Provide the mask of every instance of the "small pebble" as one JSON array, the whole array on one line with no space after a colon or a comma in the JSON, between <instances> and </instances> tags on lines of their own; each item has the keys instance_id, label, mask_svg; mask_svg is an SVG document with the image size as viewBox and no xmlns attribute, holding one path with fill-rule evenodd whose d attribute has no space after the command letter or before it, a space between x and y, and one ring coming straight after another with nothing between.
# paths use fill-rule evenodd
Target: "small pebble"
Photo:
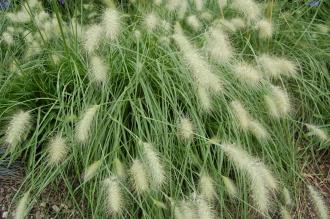
<instances>
[{"instance_id":1,"label":"small pebble","mask_svg":"<svg viewBox=\"0 0 330 219\"><path fill-rule=\"evenodd\" d=\"M54 211L58 213L60 210L60 209L57 205L53 205L52 208Z\"/></svg>"},{"instance_id":2,"label":"small pebble","mask_svg":"<svg viewBox=\"0 0 330 219\"><path fill-rule=\"evenodd\" d=\"M3 218L7 218L8 216L8 211L4 211L6 212L3 212L2 217Z\"/></svg>"}]
</instances>

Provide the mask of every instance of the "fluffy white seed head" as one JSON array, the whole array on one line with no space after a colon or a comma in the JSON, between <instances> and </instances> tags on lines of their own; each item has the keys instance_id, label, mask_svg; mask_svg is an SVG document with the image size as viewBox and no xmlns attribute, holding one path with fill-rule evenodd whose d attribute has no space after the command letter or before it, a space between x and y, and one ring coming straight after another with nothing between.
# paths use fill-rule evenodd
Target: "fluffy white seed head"
<instances>
[{"instance_id":1,"label":"fluffy white seed head","mask_svg":"<svg viewBox=\"0 0 330 219\"><path fill-rule=\"evenodd\" d=\"M181 5L181 1L179 0L168 0L166 6L166 7L169 11L173 11L177 10L180 6Z\"/></svg>"},{"instance_id":2,"label":"fluffy white seed head","mask_svg":"<svg viewBox=\"0 0 330 219\"><path fill-rule=\"evenodd\" d=\"M92 56L90 60L91 67L90 68L89 75L91 82L93 82L99 85L104 84L107 82L107 75L108 69L101 57L97 56Z\"/></svg>"},{"instance_id":3,"label":"fluffy white seed head","mask_svg":"<svg viewBox=\"0 0 330 219\"><path fill-rule=\"evenodd\" d=\"M162 0L153 0L153 3L157 6L161 5L162 4Z\"/></svg>"},{"instance_id":4,"label":"fluffy white seed head","mask_svg":"<svg viewBox=\"0 0 330 219\"><path fill-rule=\"evenodd\" d=\"M106 191L106 201L107 211L109 215L116 215L121 214L124 206L124 201L123 196L119 182L118 178L114 176L112 176L104 180L104 183Z\"/></svg>"},{"instance_id":5,"label":"fluffy white seed head","mask_svg":"<svg viewBox=\"0 0 330 219\"><path fill-rule=\"evenodd\" d=\"M159 19L157 15L154 13L152 12L150 13L146 15L145 14L144 21L144 25L146 29L148 32L152 32L158 27L159 23Z\"/></svg>"},{"instance_id":6,"label":"fluffy white seed head","mask_svg":"<svg viewBox=\"0 0 330 219\"><path fill-rule=\"evenodd\" d=\"M178 125L178 134L181 139L186 140L192 140L194 136L194 126L192 122L189 118L185 117L182 117Z\"/></svg>"},{"instance_id":7,"label":"fluffy white seed head","mask_svg":"<svg viewBox=\"0 0 330 219\"><path fill-rule=\"evenodd\" d=\"M25 23L30 22L31 18L28 12L24 9L21 10L15 13L9 13L8 12L7 17L11 22L16 23Z\"/></svg>"},{"instance_id":8,"label":"fluffy white seed head","mask_svg":"<svg viewBox=\"0 0 330 219\"><path fill-rule=\"evenodd\" d=\"M76 138L79 143L85 143L88 141L92 126L92 123L97 112L100 106L98 105L92 105L94 106L90 106L82 116L79 122L77 123L75 133Z\"/></svg>"},{"instance_id":9,"label":"fluffy white seed head","mask_svg":"<svg viewBox=\"0 0 330 219\"><path fill-rule=\"evenodd\" d=\"M329 219L329 210L322 196L313 186L309 185L308 184L308 189L314 206L315 210L317 213L320 219Z\"/></svg>"},{"instance_id":10,"label":"fluffy white seed head","mask_svg":"<svg viewBox=\"0 0 330 219\"><path fill-rule=\"evenodd\" d=\"M147 176L147 174L145 168L143 164L140 160L136 159L137 160L134 160L130 169L130 172L132 179L135 191L140 194L145 192L149 190L149 182Z\"/></svg>"},{"instance_id":11,"label":"fluffy white seed head","mask_svg":"<svg viewBox=\"0 0 330 219\"><path fill-rule=\"evenodd\" d=\"M202 198L198 198L196 202L197 206L198 217L196 218L207 219L215 219L215 215L214 211L208 202Z\"/></svg>"},{"instance_id":12,"label":"fluffy white seed head","mask_svg":"<svg viewBox=\"0 0 330 219\"><path fill-rule=\"evenodd\" d=\"M191 15L187 17L186 20L187 25L193 30L195 31L199 31L202 27L202 25L200 21L197 17L196 15Z\"/></svg>"},{"instance_id":13,"label":"fluffy white seed head","mask_svg":"<svg viewBox=\"0 0 330 219\"><path fill-rule=\"evenodd\" d=\"M27 213L27 208L29 200L29 192L26 192L19 201L16 207L14 218L17 219L22 219L26 218L28 211Z\"/></svg>"},{"instance_id":14,"label":"fluffy white seed head","mask_svg":"<svg viewBox=\"0 0 330 219\"><path fill-rule=\"evenodd\" d=\"M197 11L201 11L203 9L204 5L204 0L194 0L195 6Z\"/></svg>"},{"instance_id":15,"label":"fluffy white seed head","mask_svg":"<svg viewBox=\"0 0 330 219\"><path fill-rule=\"evenodd\" d=\"M267 76L274 78L278 78L282 75L287 76L295 76L297 72L297 68L295 63L294 62L281 57L273 56L265 54L263 54L258 57L257 58L257 62L263 70Z\"/></svg>"},{"instance_id":16,"label":"fluffy white seed head","mask_svg":"<svg viewBox=\"0 0 330 219\"><path fill-rule=\"evenodd\" d=\"M285 206L288 206L289 207L293 205L293 201L290 194L289 190L285 187L284 187L282 192L283 194L283 195Z\"/></svg>"},{"instance_id":17,"label":"fluffy white seed head","mask_svg":"<svg viewBox=\"0 0 330 219\"><path fill-rule=\"evenodd\" d=\"M93 53L99 46L102 39L103 31L103 27L100 25L95 24L90 26L84 31L83 37L84 43L83 45L85 50L89 53Z\"/></svg>"},{"instance_id":18,"label":"fluffy white seed head","mask_svg":"<svg viewBox=\"0 0 330 219\"><path fill-rule=\"evenodd\" d=\"M44 11L42 11L36 15L35 20L36 24L40 29L46 21L50 19L50 17L48 13Z\"/></svg>"},{"instance_id":19,"label":"fluffy white seed head","mask_svg":"<svg viewBox=\"0 0 330 219\"><path fill-rule=\"evenodd\" d=\"M185 200L181 201L179 206L182 217L183 218L187 219L190 218L194 219L197 218L198 212L197 213L195 207L190 201L186 201Z\"/></svg>"},{"instance_id":20,"label":"fluffy white seed head","mask_svg":"<svg viewBox=\"0 0 330 219\"><path fill-rule=\"evenodd\" d=\"M93 178L97 173L99 169L100 168L102 163L101 160L99 160L94 162L86 168L83 174L83 178L84 182L86 182Z\"/></svg>"},{"instance_id":21,"label":"fluffy white seed head","mask_svg":"<svg viewBox=\"0 0 330 219\"><path fill-rule=\"evenodd\" d=\"M280 211L281 217L283 219L292 219L291 215L290 214L287 209L283 206L282 206Z\"/></svg>"},{"instance_id":22,"label":"fluffy white seed head","mask_svg":"<svg viewBox=\"0 0 330 219\"><path fill-rule=\"evenodd\" d=\"M197 94L201 108L204 112L210 112L212 110L212 106L211 97L209 90L205 89L204 87L198 86L197 89Z\"/></svg>"},{"instance_id":23,"label":"fluffy white seed head","mask_svg":"<svg viewBox=\"0 0 330 219\"><path fill-rule=\"evenodd\" d=\"M309 133L307 134L315 136L320 139L318 140L325 141L329 139L328 133L327 135L326 131L322 130L322 129L315 125L310 124L306 124L306 126L309 131Z\"/></svg>"},{"instance_id":24,"label":"fluffy white seed head","mask_svg":"<svg viewBox=\"0 0 330 219\"><path fill-rule=\"evenodd\" d=\"M265 102L268 109L268 110L272 116L276 118L283 117L289 114L291 110L291 105L289 96L287 92L283 89L277 86L271 86L270 93L271 94L265 95Z\"/></svg>"},{"instance_id":25,"label":"fluffy white seed head","mask_svg":"<svg viewBox=\"0 0 330 219\"><path fill-rule=\"evenodd\" d=\"M236 186L232 179L229 178L225 176L222 176L222 179L224 183L225 188L227 193L231 198L235 198L238 197L238 191Z\"/></svg>"},{"instance_id":26,"label":"fluffy white seed head","mask_svg":"<svg viewBox=\"0 0 330 219\"><path fill-rule=\"evenodd\" d=\"M201 196L205 199L209 201L213 201L215 199L216 193L214 182L212 178L208 175L206 174L202 174L199 181L199 187Z\"/></svg>"},{"instance_id":27,"label":"fluffy white seed head","mask_svg":"<svg viewBox=\"0 0 330 219\"><path fill-rule=\"evenodd\" d=\"M200 14L200 18L205 21L210 22L212 21L213 17L212 13L209 12L211 11L205 11Z\"/></svg>"},{"instance_id":28,"label":"fluffy white seed head","mask_svg":"<svg viewBox=\"0 0 330 219\"><path fill-rule=\"evenodd\" d=\"M217 28L211 28L209 32L208 31L206 49L208 53L212 59L220 64L228 63L231 59L233 56L233 49L231 45L230 41L228 37L221 29Z\"/></svg>"},{"instance_id":29,"label":"fluffy white seed head","mask_svg":"<svg viewBox=\"0 0 330 219\"><path fill-rule=\"evenodd\" d=\"M272 37L273 33L273 27L271 22L265 19L260 20L257 24L257 28L259 32L259 37L262 39L268 39Z\"/></svg>"},{"instance_id":30,"label":"fluffy white seed head","mask_svg":"<svg viewBox=\"0 0 330 219\"><path fill-rule=\"evenodd\" d=\"M236 30L240 30L246 27L246 23L245 22L242 18L238 17L234 17L236 18L231 18L229 21L235 29Z\"/></svg>"},{"instance_id":31,"label":"fluffy white seed head","mask_svg":"<svg viewBox=\"0 0 330 219\"><path fill-rule=\"evenodd\" d=\"M111 41L117 39L120 33L122 24L121 23L121 19L120 14L117 10L113 9L106 9L103 15L102 21L102 25L104 30L105 37Z\"/></svg>"},{"instance_id":32,"label":"fluffy white seed head","mask_svg":"<svg viewBox=\"0 0 330 219\"><path fill-rule=\"evenodd\" d=\"M259 161L253 157L248 154L247 152L233 144L223 144L222 147L225 153L233 163L237 169L241 170L242 172L246 173L250 180L252 196L256 206L258 210L261 214L267 215L269 208L271 204L270 198L273 191L274 193L274 186L272 181L276 181L274 177L270 175L270 171Z\"/></svg>"},{"instance_id":33,"label":"fluffy white seed head","mask_svg":"<svg viewBox=\"0 0 330 219\"><path fill-rule=\"evenodd\" d=\"M265 127L258 121L255 120L251 120L248 125L248 128L253 135L260 141L262 141L267 140L269 136L267 131Z\"/></svg>"},{"instance_id":34,"label":"fluffy white seed head","mask_svg":"<svg viewBox=\"0 0 330 219\"><path fill-rule=\"evenodd\" d=\"M261 15L261 11L257 3L253 0L233 0L232 3L231 7L244 15L246 19L250 22L253 22L258 20L258 17L259 19Z\"/></svg>"},{"instance_id":35,"label":"fluffy white seed head","mask_svg":"<svg viewBox=\"0 0 330 219\"><path fill-rule=\"evenodd\" d=\"M5 31L5 33L4 31L1 37L1 41L2 41L9 46L13 45L14 44L14 40L13 35L9 32Z\"/></svg>"},{"instance_id":36,"label":"fluffy white seed head","mask_svg":"<svg viewBox=\"0 0 330 219\"><path fill-rule=\"evenodd\" d=\"M323 34L327 34L329 32L329 28L328 25L320 24L316 24L316 27L318 31L319 32Z\"/></svg>"},{"instance_id":37,"label":"fluffy white seed head","mask_svg":"<svg viewBox=\"0 0 330 219\"><path fill-rule=\"evenodd\" d=\"M66 144L66 140L62 137L59 135L57 135L51 139L49 143L48 149L49 157L49 163L52 164L58 164L65 159L68 149Z\"/></svg>"},{"instance_id":38,"label":"fluffy white seed head","mask_svg":"<svg viewBox=\"0 0 330 219\"><path fill-rule=\"evenodd\" d=\"M161 187L165 182L165 171L158 154L153 146L149 143L143 142L144 160L150 171L151 183L152 186L157 189Z\"/></svg>"},{"instance_id":39,"label":"fluffy white seed head","mask_svg":"<svg viewBox=\"0 0 330 219\"><path fill-rule=\"evenodd\" d=\"M227 6L228 0L218 0L218 4L221 10L222 9L223 9Z\"/></svg>"},{"instance_id":40,"label":"fluffy white seed head","mask_svg":"<svg viewBox=\"0 0 330 219\"><path fill-rule=\"evenodd\" d=\"M249 126L250 120L251 122L251 117L246 109L244 109L243 105L238 101L235 100L230 103L231 110L237 122L242 130L247 130Z\"/></svg>"},{"instance_id":41,"label":"fluffy white seed head","mask_svg":"<svg viewBox=\"0 0 330 219\"><path fill-rule=\"evenodd\" d=\"M229 34L235 33L235 32L243 29L246 27L246 23L243 19L239 17L234 17L236 18L226 19L217 19L214 23L214 25L220 29L221 29Z\"/></svg>"},{"instance_id":42,"label":"fluffy white seed head","mask_svg":"<svg viewBox=\"0 0 330 219\"><path fill-rule=\"evenodd\" d=\"M124 164L117 158L115 158L114 163L115 172L117 176L121 179L124 179L126 177L126 173Z\"/></svg>"},{"instance_id":43,"label":"fluffy white seed head","mask_svg":"<svg viewBox=\"0 0 330 219\"><path fill-rule=\"evenodd\" d=\"M13 115L8 125L5 135L5 141L8 145L11 150L15 149L15 147L25 140L30 130L32 117L30 113L30 112L19 111Z\"/></svg>"},{"instance_id":44,"label":"fluffy white seed head","mask_svg":"<svg viewBox=\"0 0 330 219\"><path fill-rule=\"evenodd\" d=\"M175 42L179 48L183 56L183 60L187 66L193 77L194 81L198 87L200 86L210 91L219 92L223 90L223 82L212 72L211 67L201 55L199 54L197 49L193 46L182 32L180 26L177 26L174 35L172 36Z\"/></svg>"},{"instance_id":45,"label":"fluffy white seed head","mask_svg":"<svg viewBox=\"0 0 330 219\"><path fill-rule=\"evenodd\" d=\"M262 76L260 72L252 65L245 62L239 62L241 63L236 63L233 67L233 72L235 77L241 82L253 87L257 86L262 79Z\"/></svg>"}]
</instances>

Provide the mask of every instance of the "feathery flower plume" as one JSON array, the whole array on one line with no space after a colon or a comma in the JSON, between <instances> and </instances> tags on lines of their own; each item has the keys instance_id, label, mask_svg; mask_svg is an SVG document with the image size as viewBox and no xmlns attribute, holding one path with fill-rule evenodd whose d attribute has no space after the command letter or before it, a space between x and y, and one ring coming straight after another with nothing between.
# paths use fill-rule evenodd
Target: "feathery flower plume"
<instances>
[{"instance_id":1,"label":"feathery flower plume","mask_svg":"<svg viewBox=\"0 0 330 219\"><path fill-rule=\"evenodd\" d=\"M147 174L145 168L143 164L140 160L136 159L135 159L130 169L130 171L132 178L134 186L135 191L140 194L146 192L149 188L149 183L147 178Z\"/></svg>"},{"instance_id":2,"label":"feathery flower plume","mask_svg":"<svg viewBox=\"0 0 330 219\"><path fill-rule=\"evenodd\" d=\"M249 121L248 127L251 132L257 139L261 141L266 140L269 136L267 131L263 125L259 122L255 120L250 120L252 121Z\"/></svg>"},{"instance_id":3,"label":"feathery flower plume","mask_svg":"<svg viewBox=\"0 0 330 219\"><path fill-rule=\"evenodd\" d=\"M232 101L230 104L232 112L238 123L242 129L242 130L246 130L248 129L251 118L248 112L239 101Z\"/></svg>"},{"instance_id":4,"label":"feathery flower plume","mask_svg":"<svg viewBox=\"0 0 330 219\"><path fill-rule=\"evenodd\" d=\"M257 3L253 0L233 0L231 6L233 9L238 11L244 15L248 21L252 22L256 21L260 18L261 14L260 8L259 7Z\"/></svg>"},{"instance_id":5,"label":"feathery flower plume","mask_svg":"<svg viewBox=\"0 0 330 219\"><path fill-rule=\"evenodd\" d=\"M232 179L229 178L225 176L222 176L222 179L224 183L226 191L231 198L235 198L238 197L238 191L236 186Z\"/></svg>"},{"instance_id":6,"label":"feathery flower plume","mask_svg":"<svg viewBox=\"0 0 330 219\"><path fill-rule=\"evenodd\" d=\"M220 8L221 9L222 9L227 6L228 0L218 0L218 4Z\"/></svg>"},{"instance_id":7,"label":"feathery flower plume","mask_svg":"<svg viewBox=\"0 0 330 219\"><path fill-rule=\"evenodd\" d=\"M222 81L211 71L211 67L198 52L196 48L193 46L182 32L180 26L177 26L174 35L172 36L175 42L179 48L183 56L184 61L188 67L197 86L200 86L209 91L219 92L223 89L222 85Z\"/></svg>"},{"instance_id":8,"label":"feathery flower plume","mask_svg":"<svg viewBox=\"0 0 330 219\"><path fill-rule=\"evenodd\" d=\"M292 61L288 60L284 58L273 56L265 54L263 54L258 57L257 58L257 62L261 67L266 74L270 77L276 78L281 76L282 75L288 76L292 76L296 75L297 71L297 69L296 64Z\"/></svg>"},{"instance_id":9,"label":"feathery flower plume","mask_svg":"<svg viewBox=\"0 0 330 219\"><path fill-rule=\"evenodd\" d=\"M105 188L106 186L107 204L107 210L110 216L111 215L115 214L119 214L122 212L124 204L124 202L120 185L119 186L118 178L114 176L112 176L104 180Z\"/></svg>"},{"instance_id":10,"label":"feathery flower plume","mask_svg":"<svg viewBox=\"0 0 330 219\"><path fill-rule=\"evenodd\" d=\"M270 94L266 95L265 96L265 102L267 106L268 110L271 114L273 116L276 118L282 117L287 115L289 114L291 110L291 106L289 97L286 91L281 88L277 86L271 86L271 89Z\"/></svg>"},{"instance_id":11,"label":"feathery flower plume","mask_svg":"<svg viewBox=\"0 0 330 219\"><path fill-rule=\"evenodd\" d=\"M182 212L180 207L179 206L175 206L174 209L174 218L177 219L185 219L185 218Z\"/></svg>"},{"instance_id":12,"label":"feathery flower plume","mask_svg":"<svg viewBox=\"0 0 330 219\"><path fill-rule=\"evenodd\" d=\"M207 42L206 49L212 59L220 64L228 63L233 56L233 49L231 45L228 37L221 29L217 28L211 28L207 36Z\"/></svg>"},{"instance_id":13,"label":"feathery flower plume","mask_svg":"<svg viewBox=\"0 0 330 219\"><path fill-rule=\"evenodd\" d=\"M106 9L103 15L102 21L102 25L104 30L105 37L112 41L118 38L119 33L120 35L121 27L121 21L120 14L117 10L113 9Z\"/></svg>"},{"instance_id":14,"label":"feathery flower plume","mask_svg":"<svg viewBox=\"0 0 330 219\"><path fill-rule=\"evenodd\" d=\"M184 218L186 219L191 218L195 219L197 215L194 207L190 201L186 201L184 200L180 202L180 207L181 213L183 217Z\"/></svg>"},{"instance_id":15,"label":"feathery flower plume","mask_svg":"<svg viewBox=\"0 0 330 219\"><path fill-rule=\"evenodd\" d=\"M181 19L183 18L187 10L188 5L187 0L168 0L166 6L169 11L176 11L178 15L178 18Z\"/></svg>"},{"instance_id":16,"label":"feathery flower plume","mask_svg":"<svg viewBox=\"0 0 330 219\"><path fill-rule=\"evenodd\" d=\"M43 25L45 21L49 20L50 17L48 13L44 11L42 11L36 15L35 20L36 24L39 28L43 26L41 25Z\"/></svg>"},{"instance_id":17,"label":"feathery flower plume","mask_svg":"<svg viewBox=\"0 0 330 219\"><path fill-rule=\"evenodd\" d=\"M27 135L30 130L31 126L31 119L32 121L31 115L29 112L19 111L13 115L8 125L8 127L5 136L5 141L12 150L19 144L26 139Z\"/></svg>"},{"instance_id":18,"label":"feathery flower plume","mask_svg":"<svg viewBox=\"0 0 330 219\"><path fill-rule=\"evenodd\" d=\"M236 167L240 170L246 173L249 178L251 182L251 187L253 199L258 209L261 214L267 215L271 203L270 200L271 193L274 191L274 187L273 182L276 182L275 178L271 175L269 170L262 163L251 156L246 152L242 149L238 148L235 144L224 144L220 146Z\"/></svg>"},{"instance_id":19,"label":"feathery flower plume","mask_svg":"<svg viewBox=\"0 0 330 219\"><path fill-rule=\"evenodd\" d=\"M25 23L30 22L31 18L27 11L25 9L21 9L21 10L15 13L7 13L7 16L11 22L16 23Z\"/></svg>"},{"instance_id":20,"label":"feathery flower plume","mask_svg":"<svg viewBox=\"0 0 330 219\"><path fill-rule=\"evenodd\" d=\"M281 208L281 213L280 211L281 215L281 218L284 219L292 219L291 215L290 214L287 209L283 206Z\"/></svg>"},{"instance_id":21,"label":"feathery flower plume","mask_svg":"<svg viewBox=\"0 0 330 219\"><path fill-rule=\"evenodd\" d=\"M310 124L306 124L306 126L309 131L309 135L313 135L317 137L322 141L325 141L329 139L329 137L327 133L325 131L318 127L314 125Z\"/></svg>"},{"instance_id":22,"label":"feathery flower plume","mask_svg":"<svg viewBox=\"0 0 330 219\"><path fill-rule=\"evenodd\" d=\"M191 140L193 139L194 131L194 126L192 122L189 118L186 117L182 117L178 125L178 135L184 140Z\"/></svg>"},{"instance_id":23,"label":"feathery flower plume","mask_svg":"<svg viewBox=\"0 0 330 219\"><path fill-rule=\"evenodd\" d=\"M195 31L199 31L202 27L202 25L198 18L197 19L196 15L191 15L187 17L186 20L187 25L193 30Z\"/></svg>"},{"instance_id":24,"label":"feathery flower plume","mask_svg":"<svg viewBox=\"0 0 330 219\"><path fill-rule=\"evenodd\" d=\"M181 1L179 0L168 0L167 3L167 5L166 6L169 11L173 11L177 10L180 6L181 5Z\"/></svg>"},{"instance_id":25,"label":"feathery flower plume","mask_svg":"<svg viewBox=\"0 0 330 219\"><path fill-rule=\"evenodd\" d=\"M8 46L10 46L14 44L14 39L12 34L6 31L5 33L4 31L1 37L1 41L5 42Z\"/></svg>"},{"instance_id":26,"label":"feathery flower plume","mask_svg":"<svg viewBox=\"0 0 330 219\"><path fill-rule=\"evenodd\" d=\"M219 19L214 22L214 25L220 29L224 29L222 30L229 33L233 33L242 29L246 27L245 21L241 18L237 17L229 19Z\"/></svg>"},{"instance_id":27,"label":"feathery flower plume","mask_svg":"<svg viewBox=\"0 0 330 219\"><path fill-rule=\"evenodd\" d=\"M162 0L153 0L153 3L158 6L162 4Z\"/></svg>"},{"instance_id":28,"label":"feathery flower plume","mask_svg":"<svg viewBox=\"0 0 330 219\"><path fill-rule=\"evenodd\" d=\"M273 31L272 23L269 21L265 19L260 20L257 24L257 28L259 31L259 37L262 39L267 39L272 37Z\"/></svg>"},{"instance_id":29,"label":"feathery flower plume","mask_svg":"<svg viewBox=\"0 0 330 219\"><path fill-rule=\"evenodd\" d=\"M245 28L246 25L243 19L239 17L234 17L236 18L231 18L229 21L235 29L236 32L236 30L240 30L244 28Z\"/></svg>"},{"instance_id":30,"label":"feathery flower plume","mask_svg":"<svg viewBox=\"0 0 330 219\"><path fill-rule=\"evenodd\" d=\"M203 111L206 112L210 112L212 108L211 98L210 96L210 92L208 90L201 86L198 86L197 89L197 95L199 99L199 102Z\"/></svg>"},{"instance_id":31,"label":"feathery flower plume","mask_svg":"<svg viewBox=\"0 0 330 219\"><path fill-rule=\"evenodd\" d=\"M165 180L165 171L163 166L159 158L159 154L155 151L154 146L149 143L143 142L142 145L143 145L145 162L149 168L151 177L151 183L155 188L159 188L160 187L164 184Z\"/></svg>"},{"instance_id":32,"label":"feathery flower plume","mask_svg":"<svg viewBox=\"0 0 330 219\"><path fill-rule=\"evenodd\" d=\"M135 35L133 36L137 39L140 39L142 34L141 33L139 30L135 30L133 34Z\"/></svg>"},{"instance_id":33,"label":"feathery flower plume","mask_svg":"<svg viewBox=\"0 0 330 219\"><path fill-rule=\"evenodd\" d=\"M289 207L293 205L293 202L291 198L289 190L285 187L284 187L282 192L283 194L283 195L285 206L289 206Z\"/></svg>"},{"instance_id":34,"label":"feathery flower plume","mask_svg":"<svg viewBox=\"0 0 330 219\"><path fill-rule=\"evenodd\" d=\"M15 217L13 218L18 219L22 219L26 218L27 211L27 207L29 199L29 192L26 192L19 201L16 208L15 213Z\"/></svg>"},{"instance_id":35,"label":"feathery flower plume","mask_svg":"<svg viewBox=\"0 0 330 219\"><path fill-rule=\"evenodd\" d=\"M199 183L200 193L202 197L209 201L213 201L215 197L216 193L215 187L214 186L214 182L212 178L210 176L206 174L202 174L200 178Z\"/></svg>"},{"instance_id":36,"label":"feathery flower plume","mask_svg":"<svg viewBox=\"0 0 330 219\"><path fill-rule=\"evenodd\" d=\"M200 16L202 20L209 22L211 22L213 18L213 16L209 11L205 11L203 12L202 12Z\"/></svg>"},{"instance_id":37,"label":"feathery flower plume","mask_svg":"<svg viewBox=\"0 0 330 219\"><path fill-rule=\"evenodd\" d=\"M102 163L101 160L99 160L94 162L86 168L83 174L83 178L84 182L86 182L93 178L97 173L99 169L100 168Z\"/></svg>"},{"instance_id":38,"label":"feathery flower plume","mask_svg":"<svg viewBox=\"0 0 330 219\"><path fill-rule=\"evenodd\" d=\"M84 42L83 47L84 45L84 49L89 53L92 53L98 48L102 38L103 31L103 27L100 25L95 24L90 26L84 31L84 37L83 35Z\"/></svg>"},{"instance_id":39,"label":"feathery flower plume","mask_svg":"<svg viewBox=\"0 0 330 219\"><path fill-rule=\"evenodd\" d=\"M14 33L15 32L15 28L11 26L8 26L6 30L6 31L10 33ZM19 32L19 31L18 30L18 32Z\"/></svg>"},{"instance_id":40,"label":"feathery flower plume","mask_svg":"<svg viewBox=\"0 0 330 219\"><path fill-rule=\"evenodd\" d=\"M146 15L145 14L144 20L144 24L146 28L147 31L152 32L156 29L159 23L159 19L157 15L154 13L152 12L150 13Z\"/></svg>"},{"instance_id":41,"label":"feathery flower plume","mask_svg":"<svg viewBox=\"0 0 330 219\"><path fill-rule=\"evenodd\" d=\"M325 202L323 199L322 195L312 186L310 185L308 185L308 189L311 196L311 198L313 202L314 207L320 219L329 219L329 211Z\"/></svg>"},{"instance_id":42,"label":"feathery flower plume","mask_svg":"<svg viewBox=\"0 0 330 219\"><path fill-rule=\"evenodd\" d=\"M51 139L49 143L48 150L49 156L49 160L50 164L58 164L62 161L63 161L67 154L68 149L66 143L65 139L59 135L57 135Z\"/></svg>"},{"instance_id":43,"label":"feathery flower plume","mask_svg":"<svg viewBox=\"0 0 330 219\"><path fill-rule=\"evenodd\" d=\"M92 127L92 123L97 112L100 106L98 105L92 105L94 106L90 106L83 115L78 123L77 122L76 129L76 138L78 142L82 143L86 143L89 138L89 135Z\"/></svg>"},{"instance_id":44,"label":"feathery flower plume","mask_svg":"<svg viewBox=\"0 0 330 219\"><path fill-rule=\"evenodd\" d=\"M203 8L204 4L204 0L194 0L195 6L197 11L201 11Z\"/></svg>"},{"instance_id":45,"label":"feathery flower plume","mask_svg":"<svg viewBox=\"0 0 330 219\"><path fill-rule=\"evenodd\" d=\"M117 176L121 179L124 179L126 177L126 173L124 165L118 158L115 158L114 163L115 172Z\"/></svg>"},{"instance_id":46,"label":"feathery flower plume","mask_svg":"<svg viewBox=\"0 0 330 219\"><path fill-rule=\"evenodd\" d=\"M160 24L162 30L168 33L170 32L172 28L171 23L166 20L162 20Z\"/></svg>"},{"instance_id":47,"label":"feathery flower plume","mask_svg":"<svg viewBox=\"0 0 330 219\"><path fill-rule=\"evenodd\" d=\"M235 64L233 67L234 76L243 83L244 83L250 86L257 86L261 80L262 78L262 76L260 72L250 64L249 64L245 62L242 62Z\"/></svg>"},{"instance_id":48,"label":"feathery flower plume","mask_svg":"<svg viewBox=\"0 0 330 219\"><path fill-rule=\"evenodd\" d=\"M208 202L207 202L202 198L198 198L197 202L195 203L197 204L198 218L205 219L215 219L215 215L213 210L211 206L210 206Z\"/></svg>"},{"instance_id":49,"label":"feathery flower plume","mask_svg":"<svg viewBox=\"0 0 330 219\"><path fill-rule=\"evenodd\" d=\"M89 75L91 81L96 83L97 84L102 84L106 83L107 79L107 73L108 69L101 57L97 56L92 56L90 60L91 64Z\"/></svg>"}]
</instances>

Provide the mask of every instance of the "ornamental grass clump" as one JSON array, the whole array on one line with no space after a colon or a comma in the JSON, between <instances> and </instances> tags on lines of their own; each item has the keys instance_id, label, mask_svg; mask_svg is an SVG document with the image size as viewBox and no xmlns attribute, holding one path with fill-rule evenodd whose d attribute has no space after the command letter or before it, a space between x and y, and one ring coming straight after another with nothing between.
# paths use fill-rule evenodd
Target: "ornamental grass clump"
<instances>
[{"instance_id":1,"label":"ornamental grass clump","mask_svg":"<svg viewBox=\"0 0 330 219\"><path fill-rule=\"evenodd\" d=\"M22 163L24 176L11 203L17 203L18 218L26 217L29 210L36 207L48 191L64 202L70 202L77 218L251 218L302 217L298 200L303 200L305 180L301 170L309 170L308 165L322 162L329 146L329 78L328 70L329 44L325 3L321 1L320 6L310 6L299 1L213 0L139 0L119 1L109 0L94 2L28 0L11 2L4 10L0 2L0 147L4 148L0 158L0 178L3 178L3 165L14 165L18 159ZM320 217L327 215L320 200L322 194L314 189L309 195ZM44 217L67 218L73 217L63 210ZM29 191L28 198L19 203L25 191ZM281 189L287 186L293 198Z\"/></svg>"}]
</instances>

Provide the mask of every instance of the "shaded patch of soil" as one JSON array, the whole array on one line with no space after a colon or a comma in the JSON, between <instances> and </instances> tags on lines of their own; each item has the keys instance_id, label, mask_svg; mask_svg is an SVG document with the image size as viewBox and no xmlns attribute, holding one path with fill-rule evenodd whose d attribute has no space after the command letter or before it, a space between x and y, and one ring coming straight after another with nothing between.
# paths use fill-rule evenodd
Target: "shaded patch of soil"
<instances>
[{"instance_id":1,"label":"shaded patch of soil","mask_svg":"<svg viewBox=\"0 0 330 219\"><path fill-rule=\"evenodd\" d=\"M67 218L73 219L80 218L70 203L63 203L61 195L65 194L64 188L61 188L61 192L55 191L48 188L41 195L40 200L37 200L37 202L29 213L27 218L34 219ZM13 218L15 207L15 203L12 202L15 196L19 191L19 189L23 182L23 173L21 169L16 169L15 174L7 175L0 175L0 219L7 218Z\"/></svg>"},{"instance_id":2,"label":"shaded patch of soil","mask_svg":"<svg viewBox=\"0 0 330 219\"><path fill-rule=\"evenodd\" d=\"M323 155L319 157L318 161L307 167L303 170L303 175L306 180L309 184L314 186L321 194L328 207L330 206L330 150ZM314 219L318 218L315 212L314 207L309 194L307 188L305 188L301 196L298 208L298 212L296 212L296 218Z\"/></svg>"}]
</instances>

